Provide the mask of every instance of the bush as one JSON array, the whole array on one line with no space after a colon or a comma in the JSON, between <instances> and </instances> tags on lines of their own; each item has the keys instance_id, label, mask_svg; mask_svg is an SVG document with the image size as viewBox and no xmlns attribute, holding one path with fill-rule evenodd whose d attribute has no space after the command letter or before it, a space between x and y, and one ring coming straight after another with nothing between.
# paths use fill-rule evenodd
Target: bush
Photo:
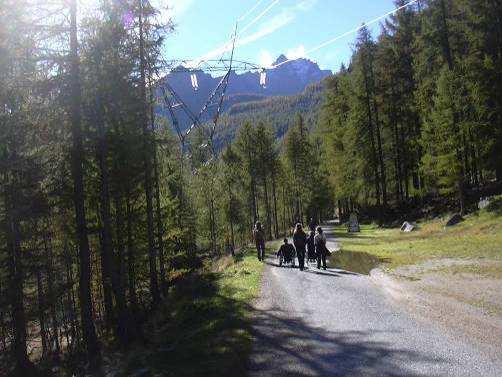
<instances>
[{"instance_id":1,"label":"bush","mask_svg":"<svg viewBox=\"0 0 502 377\"><path fill-rule=\"evenodd\" d=\"M502 196L497 196L492 199L486 208L486 211L489 212L494 213L498 215L502 215Z\"/></svg>"}]
</instances>

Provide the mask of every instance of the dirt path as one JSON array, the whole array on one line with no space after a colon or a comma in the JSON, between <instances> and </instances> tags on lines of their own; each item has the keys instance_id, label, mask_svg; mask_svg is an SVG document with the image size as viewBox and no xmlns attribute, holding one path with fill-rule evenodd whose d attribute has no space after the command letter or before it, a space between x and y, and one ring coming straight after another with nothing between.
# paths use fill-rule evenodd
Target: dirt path
<instances>
[{"instance_id":1,"label":"dirt path","mask_svg":"<svg viewBox=\"0 0 502 377\"><path fill-rule=\"evenodd\" d=\"M274 260L269 259L265 270L261 297L257 304L254 331L255 340L249 368L249 376L502 376L502 350L496 357L471 343L448 333L440 326L422 321L412 316L386 292L379 288L369 276L338 269L318 270L312 267L304 272L294 269L277 267ZM334 239L330 238L328 245L331 250L335 248Z\"/></svg>"},{"instance_id":2,"label":"dirt path","mask_svg":"<svg viewBox=\"0 0 502 377\"><path fill-rule=\"evenodd\" d=\"M431 320L456 336L476 344L494 357L502 351L502 289L500 280L484 277L470 273L454 273L456 267L472 266L475 261L451 259L436 259L420 265L400 267L391 273L385 272L381 269L375 269L371 271L371 278L382 290L393 298L397 304L405 308L413 315L422 320Z\"/></svg>"}]
</instances>

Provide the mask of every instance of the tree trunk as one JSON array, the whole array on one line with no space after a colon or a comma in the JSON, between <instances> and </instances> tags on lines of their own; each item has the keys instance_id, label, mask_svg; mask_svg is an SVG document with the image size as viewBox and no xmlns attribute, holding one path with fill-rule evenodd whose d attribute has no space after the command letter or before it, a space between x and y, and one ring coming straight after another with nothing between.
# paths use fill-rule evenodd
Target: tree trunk
<instances>
[{"instance_id":1,"label":"tree trunk","mask_svg":"<svg viewBox=\"0 0 502 377\"><path fill-rule=\"evenodd\" d=\"M136 326L131 316L131 314L126 302L125 287L126 286L124 278L126 275L125 265L126 249L124 239L124 217L123 198L121 192L117 189L114 197L116 216L116 228L117 246L118 254L114 260L117 265L118 277L117 286L121 293L121 301L120 305L124 307L124 325L126 326L125 337L128 340L134 339L137 335Z\"/></svg>"},{"instance_id":2,"label":"tree trunk","mask_svg":"<svg viewBox=\"0 0 502 377\"><path fill-rule=\"evenodd\" d=\"M275 171L273 171L272 176L272 189L273 201L274 219L274 223L275 227L274 232L274 238L277 239L279 238L279 231L278 216L277 205L276 184L276 180Z\"/></svg>"},{"instance_id":3,"label":"tree trunk","mask_svg":"<svg viewBox=\"0 0 502 377\"><path fill-rule=\"evenodd\" d=\"M375 195L377 206L380 206L380 176L378 171L377 162L377 153L375 145L373 125L373 116L371 107L370 96L370 92L367 74L366 71L364 75L365 77L366 101L367 113L368 121L368 125L370 137L372 158L372 162L374 169L375 191Z\"/></svg>"},{"instance_id":4,"label":"tree trunk","mask_svg":"<svg viewBox=\"0 0 502 377\"><path fill-rule=\"evenodd\" d=\"M95 121L98 131L97 159L100 175L100 203L99 207L100 219L101 271L102 278L101 280L104 298L105 314L105 322L108 329L112 328L116 321L114 313L112 293L112 270L113 266L112 257L113 253L110 206L109 189L109 178L107 162L107 151L108 147L106 137L105 127L103 119L103 111L101 98L98 92L95 105L95 113L96 111Z\"/></svg>"},{"instance_id":5,"label":"tree trunk","mask_svg":"<svg viewBox=\"0 0 502 377\"><path fill-rule=\"evenodd\" d=\"M74 288L73 265L73 260L70 249L67 243L66 238L64 241L64 250L66 266L66 283L69 288L68 294L69 312L71 324L71 336L72 342L68 345L70 346L70 350L74 348L76 342L79 337L79 329L77 316L76 301L75 295Z\"/></svg>"},{"instance_id":6,"label":"tree trunk","mask_svg":"<svg viewBox=\"0 0 502 377\"><path fill-rule=\"evenodd\" d=\"M450 71L452 71L454 67L454 63L450 45L449 38L449 30L447 20L447 16L446 9L445 0L440 0L442 29L441 37L442 39L443 51L445 59L448 65Z\"/></svg>"},{"instance_id":7,"label":"tree trunk","mask_svg":"<svg viewBox=\"0 0 502 377\"><path fill-rule=\"evenodd\" d=\"M377 143L378 151L378 159L380 167L380 171L381 185L383 205L385 209L388 204L387 194L386 181L386 170L384 161L383 156L383 151L381 138L380 125L378 113L378 107L377 109L376 99L374 99L375 122L376 128Z\"/></svg>"},{"instance_id":8,"label":"tree trunk","mask_svg":"<svg viewBox=\"0 0 502 377\"><path fill-rule=\"evenodd\" d=\"M283 188L282 192L283 200L283 229L286 235L287 225L287 209L286 194L286 190L284 185Z\"/></svg>"},{"instance_id":9,"label":"tree trunk","mask_svg":"<svg viewBox=\"0 0 502 377\"><path fill-rule=\"evenodd\" d=\"M106 250L105 241L105 237L103 229L103 223L101 215L98 219L98 226L100 230L99 237L99 242L101 251L99 255L100 259L101 281L100 280L101 285L103 298L104 316L104 323L107 331L111 330L115 321L113 306L113 300L110 273L108 265L107 267L106 255L105 248ZM100 214L102 206L98 206L96 210ZM96 265L96 271L98 268Z\"/></svg>"},{"instance_id":10,"label":"tree trunk","mask_svg":"<svg viewBox=\"0 0 502 377\"><path fill-rule=\"evenodd\" d=\"M231 245L231 252L232 256L235 256L235 242L234 227L233 222L234 221L230 220L230 227Z\"/></svg>"},{"instance_id":11,"label":"tree trunk","mask_svg":"<svg viewBox=\"0 0 502 377\"><path fill-rule=\"evenodd\" d=\"M37 287L38 309L38 316L40 328L40 335L42 346L42 359L45 359L49 353L48 344L48 340L46 324L45 317L45 310L44 295L42 277L41 271L39 268L36 273L37 279Z\"/></svg>"},{"instance_id":12,"label":"tree trunk","mask_svg":"<svg viewBox=\"0 0 502 377\"><path fill-rule=\"evenodd\" d=\"M267 225L266 230L267 228L267 236L270 241L272 238L272 229L271 212L269 200L268 189L267 181L266 177L263 178L264 192L265 207L266 213Z\"/></svg>"},{"instance_id":13,"label":"tree trunk","mask_svg":"<svg viewBox=\"0 0 502 377\"><path fill-rule=\"evenodd\" d=\"M398 135L399 131L398 130L398 126L394 116L392 116L393 138L394 158L395 180L395 190L396 200L398 203L402 202L402 187L401 182L402 184L401 169L401 164L400 145Z\"/></svg>"},{"instance_id":14,"label":"tree trunk","mask_svg":"<svg viewBox=\"0 0 502 377\"><path fill-rule=\"evenodd\" d=\"M214 186L214 182L211 182L211 188L209 202L210 227L211 245L212 253L215 254L217 253L216 226L215 208L215 204L214 197L212 189Z\"/></svg>"},{"instance_id":15,"label":"tree trunk","mask_svg":"<svg viewBox=\"0 0 502 377\"><path fill-rule=\"evenodd\" d=\"M84 199L83 164L83 146L81 126L81 94L77 31L77 0L70 0L70 88L71 110L71 131L73 144L71 154L71 166L74 189L73 198L75 209L76 235L78 240L80 264L80 279L79 284L80 310L84 341L88 360L94 368L100 363L100 349L96 335L93 318L91 292L91 276L90 255Z\"/></svg>"},{"instance_id":16,"label":"tree trunk","mask_svg":"<svg viewBox=\"0 0 502 377\"><path fill-rule=\"evenodd\" d=\"M121 275L114 256L112 234L112 224L109 173L107 160L108 154L108 145L107 138L103 116L103 108L101 96L98 92L96 104L96 121L99 135L98 148L98 162L100 173L101 182L100 189L100 212L102 224L102 272L103 276L102 281L103 287L112 292L114 296L116 305L116 322L114 327L116 335L122 345L126 345L129 340L128 331L127 307L123 287L120 283ZM108 319L114 314L113 307L105 307L106 315ZM100 77L99 72L96 76Z\"/></svg>"},{"instance_id":17,"label":"tree trunk","mask_svg":"<svg viewBox=\"0 0 502 377\"><path fill-rule=\"evenodd\" d=\"M15 375L20 377L25 370L28 376L32 374L33 366L29 360L27 352L27 345L26 316L25 312L23 287L24 275L23 269L18 216L15 201L15 197L14 186L6 189L4 199L5 217L5 232L7 244L7 263L9 275L9 301L11 308L11 316L12 334L11 347L15 364ZM13 186L14 182L10 181L7 173L5 179L6 186Z\"/></svg>"},{"instance_id":18,"label":"tree trunk","mask_svg":"<svg viewBox=\"0 0 502 377\"><path fill-rule=\"evenodd\" d=\"M48 294L47 294L50 305L50 311L52 326L52 332L50 348L53 358L58 358L61 350L60 346L59 337L59 322L57 317L56 302L57 298L54 291L54 265L51 242L47 234L44 234L43 237L44 249L46 260L46 268L47 282ZM72 289L72 287L68 287L68 289ZM48 228L51 226L48 224Z\"/></svg>"},{"instance_id":19,"label":"tree trunk","mask_svg":"<svg viewBox=\"0 0 502 377\"><path fill-rule=\"evenodd\" d=\"M496 167L496 181L498 182L502 182L502 164L498 164Z\"/></svg>"},{"instance_id":20,"label":"tree trunk","mask_svg":"<svg viewBox=\"0 0 502 377\"><path fill-rule=\"evenodd\" d=\"M136 321L138 317L138 301L136 291L136 277L135 273L136 267L136 261L133 238L132 227L133 215L130 200L131 202L129 187L130 186L126 185L126 198L127 238L127 253L128 275L128 283L129 299L133 315L133 321Z\"/></svg>"},{"instance_id":21,"label":"tree trunk","mask_svg":"<svg viewBox=\"0 0 502 377\"><path fill-rule=\"evenodd\" d=\"M152 299L152 304L154 308L160 303L160 294L157 273L157 261L154 237L153 211L152 190L152 182L151 155L152 151L149 132L148 131L148 122L146 96L146 64L144 35L143 12L143 0L139 0L139 37L140 81L140 92L142 108L142 125L144 149L143 151L144 165L145 172L144 173L145 197L146 203L147 227L147 235L150 282L150 291Z\"/></svg>"},{"instance_id":22,"label":"tree trunk","mask_svg":"<svg viewBox=\"0 0 502 377\"><path fill-rule=\"evenodd\" d=\"M5 322L5 308L8 304L2 300L0 302L0 340L2 347L1 351L6 353L7 349L7 332ZM3 292L2 280L0 276L0 297L5 298L3 297L7 297L7 293Z\"/></svg>"},{"instance_id":23,"label":"tree trunk","mask_svg":"<svg viewBox=\"0 0 502 377\"><path fill-rule=\"evenodd\" d=\"M373 60L371 56L369 58L369 73L372 86L372 97L374 116L375 126L375 130L377 142L377 146L378 160L380 172L380 180L382 195L382 199L384 208L386 208L388 204L387 196L386 179L386 172L385 165L383 157L383 152L381 136L379 114L378 106L376 98L375 87L375 81L373 67Z\"/></svg>"},{"instance_id":24,"label":"tree trunk","mask_svg":"<svg viewBox=\"0 0 502 377\"><path fill-rule=\"evenodd\" d=\"M156 213L157 237L157 243L159 263L160 273L160 281L162 294L166 296L168 288L166 277L166 269L164 251L163 234L164 236L164 228L162 220L161 202L160 195L160 184L157 143L155 141L155 116L153 104L154 104L154 94L152 88L154 83L150 82L150 89L149 93L150 97L150 101L149 105L150 111L151 131L154 138L153 152L154 164L154 177L155 191ZM182 170L180 174L184 174Z\"/></svg>"},{"instance_id":25,"label":"tree trunk","mask_svg":"<svg viewBox=\"0 0 502 377\"><path fill-rule=\"evenodd\" d=\"M258 220L258 215L256 201L256 183L255 185L254 177L251 177L251 191L252 201L253 221L253 226Z\"/></svg>"}]
</instances>

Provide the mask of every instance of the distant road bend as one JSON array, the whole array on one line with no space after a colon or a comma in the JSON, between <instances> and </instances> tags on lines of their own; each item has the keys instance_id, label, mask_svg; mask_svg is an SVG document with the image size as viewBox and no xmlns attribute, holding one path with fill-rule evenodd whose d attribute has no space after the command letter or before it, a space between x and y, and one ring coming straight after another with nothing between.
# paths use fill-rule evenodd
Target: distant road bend
<instances>
[{"instance_id":1,"label":"distant road bend","mask_svg":"<svg viewBox=\"0 0 502 377\"><path fill-rule=\"evenodd\" d=\"M256 305L257 312L254 325L255 339L249 369L249 376L464 376L502 377L502 350L497 356L477 348L464 339L458 339L435 324L415 319L403 308L399 307L366 276L338 269L318 270L312 267L303 273L296 269L276 267L274 259L269 259L264 274L261 297ZM328 228L328 249L335 249L335 240Z\"/></svg>"}]
</instances>

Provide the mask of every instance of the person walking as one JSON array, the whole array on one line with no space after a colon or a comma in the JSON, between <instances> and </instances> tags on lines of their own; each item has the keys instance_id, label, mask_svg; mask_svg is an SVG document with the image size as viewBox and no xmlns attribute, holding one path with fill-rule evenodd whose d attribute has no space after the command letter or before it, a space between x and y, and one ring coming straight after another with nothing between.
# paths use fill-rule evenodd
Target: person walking
<instances>
[{"instance_id":1,"label":"person walking","mask_svg":"<svg viewBox=\"0 0 502 377\"><path fill-rule=\"evenodd\" d=\"M305 266L305 259L307 240L307 236L303 229L301 224L297 222L293 236L293 242L295 247L299 265L300 270L303 271Z\"/></svg>"},{"instance_id":2,"label":"person walking","mask_svg":"<svg viewBox=\"0 0 502 377\"><path fill-rule=\"evenodd\" d=\"M311 217L308 226L309 224L309 228L311 232L315 232L316 228L317 225L315 220L314 217Z\"/></svg>"},{"instance_id":3,"label":"person walking","mask_svg":"<svg viewBox=\"0 0 502 377\"><path fill-rule=\"evenodd\" d=\"M316 229L316 234L314 238L317 260L317 268L320 269L321 267L321 261L324 271L327 268L326 263L327 250L326 243L326 237L321 227L319 225Z\"/></svg>"},{"instance_id":4,"label":"person walking","mask_svg":"<svg viewBox=\"0 0 502 377\"><path fill-rule=\"evenodd\" d=\"M253 231L253 236L255 243L257 251L258 260L263 262L265 255L265 234L260 221L256 221L255 227Z\"/></svg>"}]
</instances>

